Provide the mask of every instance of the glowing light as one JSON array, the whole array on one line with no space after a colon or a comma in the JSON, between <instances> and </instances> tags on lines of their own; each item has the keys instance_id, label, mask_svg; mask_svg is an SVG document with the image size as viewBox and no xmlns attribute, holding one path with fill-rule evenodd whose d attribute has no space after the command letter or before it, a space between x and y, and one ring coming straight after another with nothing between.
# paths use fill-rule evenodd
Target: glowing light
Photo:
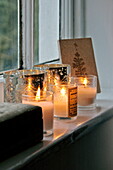
<instances>
[{"instance_id":1,"label":"glowing light","mask_svg":"<svg viewBox=\"0 0 113 170\"><path fill-rule=\"evenodd\" d=\"M62 91L60 91L62 95L65 95L66 94L66 90L63 86L61 90Z\"/></svg>"},{"instance_id":2,"label":"glowing light","mask_svg":"<svg viewBox=\"0 0 113 170\"><path fill-rule=\"evenodd\" d=\"M36 94L36 100L39 100L40 98L40 88L39 86Z\"/></svg>"},{"instance_id":3,"label":"glowing light","mask_svg":"<svg viewBox=\"0 0 113 170\"><path fill-rule=\"evenodd\" d=\"M87 84L87 78L84 78L83 83L86 87Z\"/></svg>"},{"instance_id":4,"label":"glowing light","mask_svg":"<svg viewBox=\"0 0 113 170\"><path fill-rule=\"evenodd\" d=\"M53 140L55 140L59 138L63 135L66 134L67 130L68 129L55 129L53 137Z\"/></svg>"}]
</instances>

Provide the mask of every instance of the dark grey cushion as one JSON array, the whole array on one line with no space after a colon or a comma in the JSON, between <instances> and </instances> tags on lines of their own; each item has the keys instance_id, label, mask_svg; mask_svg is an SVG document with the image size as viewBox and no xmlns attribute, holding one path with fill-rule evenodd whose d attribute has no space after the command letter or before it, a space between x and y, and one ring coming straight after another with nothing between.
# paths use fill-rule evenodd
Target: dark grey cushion
<instances>
[{"instance_id":1,"label":"dark grey cushion","mask_svg":"<svg viewBox=\"0 0 113 170\"><path fill-rule=\"evenodd\" d=\"M35 106L27 105L12 103L0 103L0 161L23 150L31 146L36 144L43 139L43 128L42 111L41 107Z\"/></svg>"}]
</instances>

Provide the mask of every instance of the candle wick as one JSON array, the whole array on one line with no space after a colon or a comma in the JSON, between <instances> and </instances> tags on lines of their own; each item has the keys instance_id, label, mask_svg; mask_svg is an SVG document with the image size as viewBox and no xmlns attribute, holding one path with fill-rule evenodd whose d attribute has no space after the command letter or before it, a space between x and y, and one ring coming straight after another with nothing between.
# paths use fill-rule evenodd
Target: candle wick
<instances>
[{"instance_id":1,"label":"candle wick","mask_svg":"<svg viewBox=\"0 0 113 170\"><path fill-rule=\"evenodd\" d=\"M83 84L84 88L86 88L86 84Z\"/></svg>"}]
</instances>

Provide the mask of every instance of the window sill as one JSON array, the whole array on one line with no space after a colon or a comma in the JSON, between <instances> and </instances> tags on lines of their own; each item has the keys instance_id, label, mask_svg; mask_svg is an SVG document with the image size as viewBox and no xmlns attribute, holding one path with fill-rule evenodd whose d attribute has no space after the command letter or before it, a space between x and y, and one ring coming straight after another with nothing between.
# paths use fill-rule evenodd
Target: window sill
<instances>
[{"instance_id":1,"label":"window sill","mask_svg":"<svg viewBox=\"0 0 113 170\"><path fill-rule=\"evenodd\" d=\"M0 164L1 169L15 169L24 168L30 164L36 161L37 159L37 167L39 163L40 165L40 161L45 160L50 156L51 158L51 155L54 155L59 152L65 148L68 148L68 146L73 144L74 143L75 143L80 139L87 134L94 128L99 124L107 120L112 117L113 117L113 102L108 100L97 100L97 107L95 110L91 111L88 112L84 111L79 112L78 116L76 120L71 120L65 121L67 120L62 120L54 119L54 132L53 136L45 137L44 138L42 142L11 158L5 161Z\"/></svg>"}]
</instances>

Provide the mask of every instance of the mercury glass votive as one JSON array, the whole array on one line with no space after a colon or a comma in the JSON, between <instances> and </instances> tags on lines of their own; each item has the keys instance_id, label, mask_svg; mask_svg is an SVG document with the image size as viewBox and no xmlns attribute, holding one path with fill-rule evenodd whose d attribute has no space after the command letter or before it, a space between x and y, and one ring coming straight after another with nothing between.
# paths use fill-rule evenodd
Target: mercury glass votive
<instances>
[{"instance_id":1,"label":"mercury glass votive","mask_svg":"<svg viewBox=\"0 0 113 170\"><path fill-rule=\"evenodd\" d=\"M70 80L73 84L74 82L78 87L78 97L77 102L78 100L78 108L81 110L90 110L95 109L96 105L96 101L97 87L97 77L94 75L79 75L81 76L71 77L70 76Z\"/></svg>"},{"instance_id":2,"label":"mercury glass votive","mask_svg":"<svg viewBox=\"0 0 113 170\"><path fill-rule=\"evenodd\" d=\"M21 103L22 101L22 97L23 91L33 90L35 91L39 86L42 89L46 88L45 89L46 91L47 87L47 73L44 71L32 69L30 70L21 70L9 71L5 73L4 74L4 101L7 102L16 103L14 102Z\"/></svg>"},{"instance_id":3,"label":"mercury glass votive","mask_svg":"<svg viewBox=\"0 0 113 170\"><path fill-rule=\"evenodd\" d=\"M44 92L41 92L39 88L37 91L38 92L32 92L32 95L30 91L26 92L24 92L26 93L22 95L22 102L23 104L27 104L36 106L40 106L42 108L43 118L43 132L44 136L48 136L53 134L53 93L48 91Z\"/></svg>"},{"instance_id":4,"label":"mercury glass votive","mask_svg":"<svg viewBox=\"0 0 113 170\"><path fill-rule=\"evenodd\" d=\"M51 85L55 85L63 82L67 82L71 73L71 70L70 65L66 64L46 64L44 65L39 65L35 66L37 69L42 70L46 70L47 72L47 78L48 86Z\"/></svg>"}]
</instances>

